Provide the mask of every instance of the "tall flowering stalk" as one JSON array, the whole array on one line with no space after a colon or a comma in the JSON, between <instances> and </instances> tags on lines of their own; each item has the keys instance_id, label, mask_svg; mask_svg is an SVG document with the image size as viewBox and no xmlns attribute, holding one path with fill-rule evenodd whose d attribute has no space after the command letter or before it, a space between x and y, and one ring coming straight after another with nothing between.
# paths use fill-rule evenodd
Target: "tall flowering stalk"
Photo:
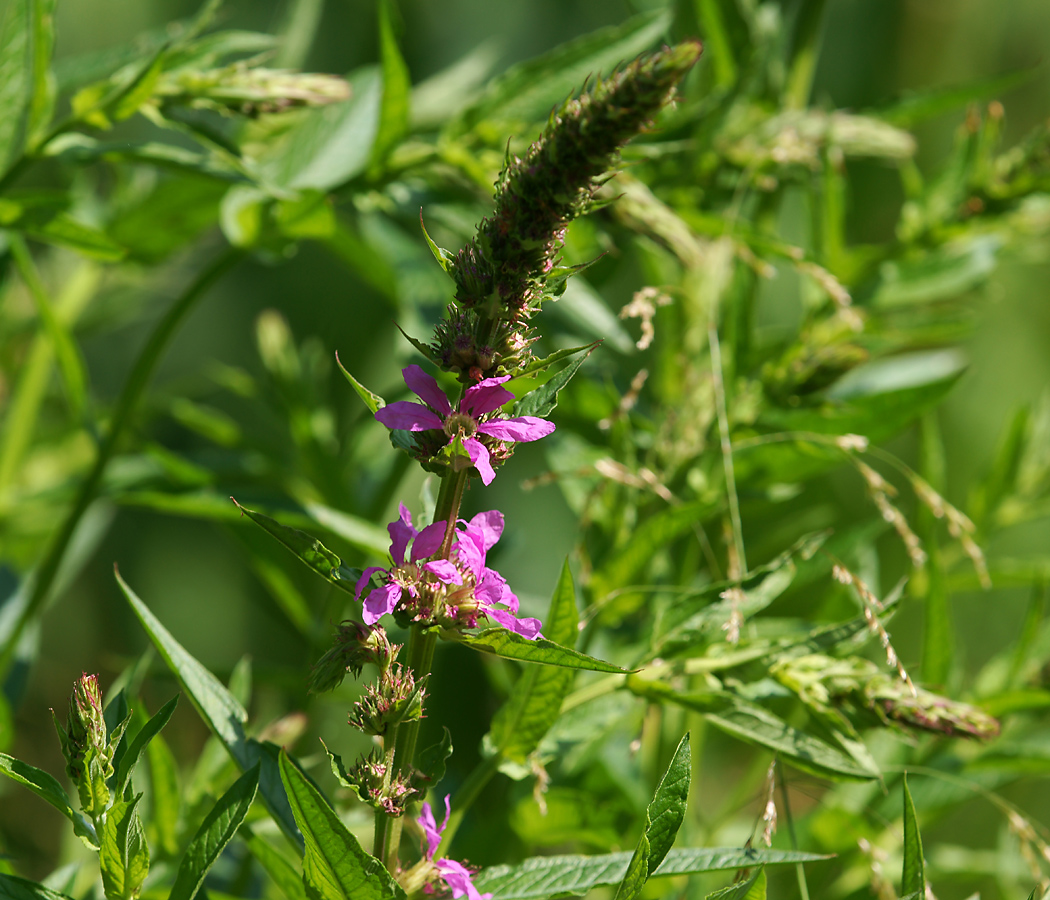
<instances>
[{"instance_id":1,"label":"tall flowering stalk","mask_svg":"<svg viewBox=\"0 0 1050 900\"><path fill-rule=\"evenodd\" d=\"M528 365L534 336L530 321L546 299L560 295L572 270L557 266L568 223L595 206L595 194L623 144L648 126L700 54L700 44L688 42L635 61L556 110L543 134L521 158L509 158L497 181L494 214L481 222L473 239L455 255L431 246L455 285L455 296L430 348L416 342L439 367L459 377L459 396L451 397L417 364L403 369L404 382L420 401L375 402L375 419L401 436L394 443L409 450L424 468L441 476L441 485L431 523L418 528L404 504L390 526L390 565L366 568L355 585L363 622L342 623L335 644L313 669L312 689L326 691L370 661L379 667L379 679L367 687L348 718L351 725L381 739L383 748L361 759L340 777L376 810L374 852L409 892L449 891L454 898L481 900L468 868L451 858L435 858L446 824L437 825L431 806L424 802L418 824L426 838L422 858L411 868L402 868L400 854L402 820L410 804L425 797L432 776L417 767L416 746L437 634L454 637L487 623L506 630L517 640L541 640L541 622L518 614L518 599L502 576L486 560L505 528L503 514L494 509L461 521L460 508L470 477L489 485L518 442L539 440L554 431L554 424L539 416L507 413L515 394L503 386ZM382 623L389 615L410 632L404 662L395 661L401 648L387 640Z\"/></svg>"}]
</instances>

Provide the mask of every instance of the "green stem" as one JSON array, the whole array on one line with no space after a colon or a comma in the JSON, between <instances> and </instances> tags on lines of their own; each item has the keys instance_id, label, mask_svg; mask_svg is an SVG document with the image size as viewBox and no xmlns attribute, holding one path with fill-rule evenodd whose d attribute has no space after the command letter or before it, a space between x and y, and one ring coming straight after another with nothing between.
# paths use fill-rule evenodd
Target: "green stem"
<instances>
[{"instance_id":1,"label":"green stem","mask_svg":"<svg viewBox=\"0 0 1050 900\"><path fill-rule=\"evenodd\" d=\"M97 494L107 467L160 358L178 327L211 285L233 266L242 256L242 250L231 249L222 255L204 270L175 302L151 334L145 346L140 352L118 398L107 433L99 448L93 467L81 485L72 507L57 532L45 556L34 573L32 590L0 653L0 681L5 677L13 660L19 640L27 625L38 613L47 599L66 552L79 522Z\"/></svg>"},{"instance_id":2,"label":"green stem","mask_svg":"<svg viewBox=\"0 0 1050 900\"><path fill-rule=\"evenodd\" d=\"M387 859L391 852L389 841L391 824L396 821L381 809L376 809L374 819L374 840L373 855L385 862L392 873L396 872L397 860L396 851L393 855L393 869ZM394 759L396 750L399 724L390 726L384 738L384 761L386 765L386 771L383 780L383 788L385 795L392 781Z\"/></svg>"},{"instance_id":3,"label":"green stem","mask_svg":"<svg viewBox=\"0 0 1050 900\"><path fill-rule=\"evenodd\" d=\"M498 770L500 759L499 754L493 754L478 764L455 794L455 808L443 833L440 846L435 856L445 855L466 813L492 777Z\"/></svg>"},{"instance_id":4,"label":"green stem","mask_svg":"<svg viewBox=\"0 0 1050 900\"><path fill-rule=\"evenodd\" d=\"M825 7L827 0L810 0L800 4L793 42L792 60L785 93L785 103L789 109L804 109L808 103L819 53Z\"/></svg>"}]
</instances>

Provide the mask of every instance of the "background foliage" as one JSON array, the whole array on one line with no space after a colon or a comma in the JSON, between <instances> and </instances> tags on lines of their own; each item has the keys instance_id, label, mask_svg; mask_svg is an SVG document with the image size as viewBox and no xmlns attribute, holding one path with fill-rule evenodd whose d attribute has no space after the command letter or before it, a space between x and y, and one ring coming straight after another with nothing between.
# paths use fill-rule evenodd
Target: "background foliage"
<instances>
[{"instance_id":1,"label":"background foliage","mask_svg":"<svg viewBox=\"0 0 1050 900\"><path fill-rule=\"evenodd\" d=\"M661 489L686 503L682 522L702 520L721 570L732 553L712 386L703 379L707 324L680 314L682 290L725 305L721 334L734 439L775 431L864 432L902 458L975 521L995 588L986 593L962 550L894 468L873 461L901 490L900 505L933 559L912 575L891 625L894 648L914 676L1003 716L1004 737L987 745L958 747L932 738L872 744L891 782L908 765L937 896L1026 896L1035 880L1024 857L1042 848L1000 802L916 767L922 765L994 791L1034 822L1046 802L1045 695L1045 420L1039 417L1047 375L1045 139L1033 140L1027 161L999 156L1038 128L1048 109L1044 3L693 3L657 20L662 4L404 4L388 14L406 69L382 53L377 8L302 0L295 4L227 3L213 27L242 35L228 45L239 56L273 53L267 64L349 74L351 101L315 112L228 120L173 100L150 119L131 114L87 140L65 140L6 188L0 219L8 231L0 308L0 397L4 410L0 472L1 594L14 596L71 505L136 356L165 310L231 243L245 247L177 333L121 443L45 615L31 627L6 680L0 748L57 774L63 763L45 709L61 709L78 673L97 670L108 686L147 649L147 640L112 579L112 562L163 623L204 664L251 699L251 719L316 763L315 736L353 756L344 723L354 686L322 699L307 697L304 673L325 647L344 600L240 520L228 496L318 534L353 565L385 552L385 523L398 496L419 496L424 476L398 459L333 364L333 353L369 387L393 397L401 365L417 360L392 323L425 338L449 291L417 231L420 206L437 243L456 250L486 212L507 136L518 150L537 133L551 105L593 72L698 27L707 51L663 129L628 152L620 203L571 227L566 258L576 264L608 251L542 318L549 349L604 338L558 406L559 442L522 448L484 501L509 513L499 566L532 614L543 614L569 549L585 603L587 653L634 664L655 610L673 615L673 595L623 591L629 584L696 585L708 568L695 537L647 571L649 556L683 530L671 521ZM567 728L544 818L532 797L534 778L491 780L462 826L456 851L483 867L550 850L632 850L649 799L686 726L694 729L693 807L678 846L740 846L761 817L768 754L744 755L735 743L676 707L618 709L609 701L610 740L593 747ZM742 532L751 568L773 559L803 534L835 527L835 551L883 597L910 568L900 540L883 526L849 454L811 441L738 453ZM896 882L902 843L900 791L826 783L787 769L798 846L842 858L807 870L814 896L864 896L876 863ZM197 14L195 4L75 1L55 7L58 116L71 93L187 34L169 25ZM439 654L427 727L455 729L449 789L473 771L493 715L518 675L512 666L452 646ZM19 873L40 878L75 855L56 812L5 783L0 822L4 850ZM775 637L800 620L839 621L857 610L826 574L787 593L758 637ZM208 734L187 702L165 730L191 805L223 781L190 769ZM636 350L639 324L615 316L642 285L668 286L651 349ZM514 104L481 102L456 115L495 72L555 52L512 78ZM144 705L155 712L177 689L156 658L138 670ZM874 397L907 389L853 420L826 421L817 399ZM811 51L814 110L879 111L880 129L853 119L800 121ZM408 118L375 125L381 78L412 93ZM828 301L843 282L872 325L857 342ZM643 365L651 378L630 416L616 410ZM906 351L914 356L841 377L867 359ZM32 269L58 320L42 323ZM977 82L967 95L908 93ZM794 889L794 872L769 870L786 896ZM222 889L246 889L252 873L245 865ZM807 17L823 23L819 42L806 43ZM707 875L690 892L725 883Z\"/></svg>"}]
</instances>

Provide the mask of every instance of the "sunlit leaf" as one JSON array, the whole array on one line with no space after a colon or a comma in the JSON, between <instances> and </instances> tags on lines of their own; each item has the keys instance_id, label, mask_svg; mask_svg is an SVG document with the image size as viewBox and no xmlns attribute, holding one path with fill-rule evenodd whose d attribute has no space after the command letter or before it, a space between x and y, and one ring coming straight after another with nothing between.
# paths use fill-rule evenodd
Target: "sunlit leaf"
<instances>
[{"instance_id":1,"label":"sunlit leaf","mask_svg":"<svg viewBox=\"0 0 1050 900\"><path fill-rule=\"evenodd\" d=\"M306 841L303 876L308 895L318 900L386 900L392 898L403 900L405 894L389 874L381 862L364 851L354 836L344 825L322 796L284 752L280 756L280 772L297 823Z\"/></svg>"},{"instance_id":2,"label":"sunlit leaf","mask_svg":"<svg viewBox=\"0 0 1050 900\"><path fill-rule=\"evenodd\" d=\"M73 824L75 833L90 847L98 849L98 840L94 828L83 814L73 809L68 796L58 781L48 773L34 767L4 753L0 753L0 773L29 789L36 795L56 808Z\"/></svg>"},{"instance_id":3,"label":"sunlit leaf","mask_svg":"<svg viewBox=\"0 0 1050 900\"><path fill-rule=\"evenodd\" d=\"M901 890L902 894L916 893L920 898L925 896L926 884L922 843L919 831L914 803L905 776L902 780L903 804L903 830L904 834L902 879Z\"/></svg>"},{"instance_id":4,"label":"sunlit leaf","mask_svg":"<svg viewBox=\"0 0 1050 900\"><path fill-rule=\"evenodd\" d=\"M531 640L501 627L488 629L476 634L462 634L455 639L474 649L509 659L546 665L622 674L624 670L614 665L544 639Z\"/></svg>"}]
</instances>

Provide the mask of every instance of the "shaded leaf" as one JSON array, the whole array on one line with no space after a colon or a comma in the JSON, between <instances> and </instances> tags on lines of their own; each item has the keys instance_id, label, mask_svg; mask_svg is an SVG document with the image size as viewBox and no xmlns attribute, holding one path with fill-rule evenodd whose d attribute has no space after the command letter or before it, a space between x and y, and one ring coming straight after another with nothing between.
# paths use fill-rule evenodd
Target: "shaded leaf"
<instances>
[{"instance_id":1,"label":"shaded leaf","mask_svg":"<svg viewBox=\"0 0 1050 900\"><path fill-rule=\"evenodd\" d=\"M336 352L336 361L339 369L369 410L373 414L387 405L385 399L366 388L343 366Z\"/></svg>"},{"instance_id":2,"label":"shaded leaf","mask_svg":"<svg viewBox=\"0 0 1050 900\"><path fill-rule=\"evenodd\" d=\"M242 506L233 500L238 509L283 544L298 558L311 569L332 584L353 595L359 574L343 565L340 558L317 540L304 532L283 525L271 518Z\"/></svg>"},{"instance_id":3,"label":"shaded leaf","mask_svg":"<svg viewBox=\"0 0 1050 900\"><path fill-rule=\"evenodd\" d=\"M208 727L222 743L241 770L245 771L260 763L259 792L271 815L288 838L299 848L302 841L280 782L274 747L246 737L244 729L248 717L244 707L218 679L181 646L116 572L117 582L143 627Z\"/></svg>"},{"instance_id":4,"label":"shaded leaf","mask_svg":"<svg viewBox=\"0 0 1050 900\"><path fill-rule=\"evenodd\" d=\"M234 836L247 814L256 794L260 773L258 764L241 776L219 799L207 815L190 842L180 863L174 884L169 895L169 900L192 900L200 888L207 873Z\"/></svg>"},{"instance_id":5,"label":"shaded leaf","mask_svg":"<svg viewBox=\"0 0 1050 900\"><path fill-rule=\"evenodd\" d=\"M25 787L60 811L73 824L75 833L92 849L98 849L98 840L93 826L83 814L73 809L69 798L62 786L52 775L4 753L0 753L0 772Z\"/></svg>"},{"instance_id":6,"label":"shaded leaf","mask_svg":"<svg viewBox=\"0 0 1050 900\"><path fill-rule=\"evenodd\" d=\"M764 868L760 868L742 881L707 895L706 900L766 900L766 880Z\"/></svg>"},{"instance_id":7,"label":"shaded leaf","mask_svg":"<svg viewBox=\"0 0 1050 900\"><path fill-rule=\"evenodd\" d=\"M379 24L379 40L382 75L382 98L380 106L378 130L372 148L372 167L380 167L393 149L402 139L408 127L410 90L411 86L408 69L397 42L394 25L396 9L392 0L380 0L378 12Z\"/></svg>"},{"instance_id":8,"label":"shaded leaf","mask_svg":"<svg viewBox=\"0 0 1050 900\"><path fill-rule=\"evenodd\" d=\"M547 417L557 405L557 395L568 383L597 346L597 342L571 352L578 354L567 365L539 387L525 395L514 407L514 416L528 415Z\"/></svg>"},{"instance_id":9,"label":"shaded leaf","mask_svg":"<svg viewBox=\"0 0 1050 900\"><path fill-rule=\"evenodd\" d=\"M904 834L903 849L902 880L901 890L903 894L915 893L920 897L925 897L926 885L922 843L919 831L914 803L907 784L907 779L905 775L902 779L903 805L903 830Z\"/></svg>"},{"instance_id":10,"label":"shaded leaf","mask_svg":"<svg viewBox=\"0 0 1050 900\"><path fill-rule=\"evenodd\" d=\"M117 768L116 779L116 792L118 796L123 796L131 784L131 778L142 754L152 740L170 720L178 701L178 694L169 701L141 728L120 760Z\"/></svg>"},{"instance_id":11,"label":"shaded leaf","mask_svg":"<svg viewBox=\"0 0 1050 900\"><path fill-rule=\"evenodd\" d=\"M297 866L266 841L253 833L248 827L242 825L238 834L245 842L248 849L288 900L308 900L302 878Z\"/></svg>"},{"instance_id":12,"label":"shaded leaf","mask_svg":"<svg viewBox=\"0 0 1050 900\"><path fill-rule=\"evenodd\" d=\"M72 900L67 894L57 892L50 889L41 884L8 874L0 873L0 900Z\"/></svg>"}]
</instances>

